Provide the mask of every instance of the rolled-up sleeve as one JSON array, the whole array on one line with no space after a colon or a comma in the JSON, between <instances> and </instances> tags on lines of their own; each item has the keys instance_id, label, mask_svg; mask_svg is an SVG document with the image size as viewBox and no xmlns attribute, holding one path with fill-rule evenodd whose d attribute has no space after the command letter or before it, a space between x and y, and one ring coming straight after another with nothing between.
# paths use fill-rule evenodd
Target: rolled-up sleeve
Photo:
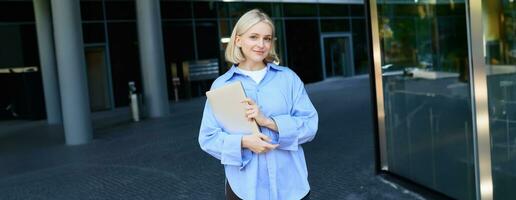
<instances>
[{"instance_id":1,"label":"rolled-up sleeve","mask_svg":"<svg viewBox=\"0 0 516 200\"><path fill-rule=\"evenodd\" d=\"M272 118L275 122L278 128L279 140L278 139L279 149L296 151L301 144L312 141L318 129L318 115L316 110L309 98L302 82L296 75L293 79L291 112L289 114L283 115L272 116Z\"/></svg>"},{"instance_id":2,"label":"rolled-up sleeve","mask_svg":"<svg viewBox=\"0 0 516 200\"><path fill-rule=\"evenodd\" d=\"M241 144L242 135L233 135L223 131L221 127L218 124L214 116L208 103L206 102L204 109L201 125L198 138L201 149L221 161L221 164L227 165L240 166L242 170L251 159L252 157L252 152L247 149L242 149Z\"/></svg>"}]
</instances>

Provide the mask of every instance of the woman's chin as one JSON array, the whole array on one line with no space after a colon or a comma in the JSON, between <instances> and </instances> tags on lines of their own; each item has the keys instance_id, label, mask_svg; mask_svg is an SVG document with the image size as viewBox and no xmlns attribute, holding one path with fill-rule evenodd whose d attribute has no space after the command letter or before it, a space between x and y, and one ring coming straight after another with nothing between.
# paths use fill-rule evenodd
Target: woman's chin
<instances>
[{"instance_id":1,"label":"woman's chin","mask_svg":"<svg viewBox=\"0 0 516 200\"><path fill-rule=\"evenodd\" d=\"M256 63L261 62L263 62L265 59L265 57L261 56L256 56L250 59L250 60Z\"/></svg>"}]
</instances>

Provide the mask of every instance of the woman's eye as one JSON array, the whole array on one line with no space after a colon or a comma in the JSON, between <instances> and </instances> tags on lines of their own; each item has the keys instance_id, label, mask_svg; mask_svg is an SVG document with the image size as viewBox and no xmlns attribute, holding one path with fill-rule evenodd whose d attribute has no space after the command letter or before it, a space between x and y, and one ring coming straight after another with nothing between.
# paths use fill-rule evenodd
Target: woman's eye
<instances>
[{"instance_id":1,"label":"woman's eye","mask_svg":"<svg viewBox=\"0 0 516 200\"><path fill-rule=\"evenodd\" d=\"M271 41L273 39L269 38L265 38L266 41Z\"/></svg>"},{"instance_id":2,"label":"woman's eye","mask_svg":"<svg viewBox=\"0 0 516 200\"><path fill-rule=\"evenodd\" d=\"M257 39L257 36L250 36L251 39Z\"/></svg>"}]
</instances>

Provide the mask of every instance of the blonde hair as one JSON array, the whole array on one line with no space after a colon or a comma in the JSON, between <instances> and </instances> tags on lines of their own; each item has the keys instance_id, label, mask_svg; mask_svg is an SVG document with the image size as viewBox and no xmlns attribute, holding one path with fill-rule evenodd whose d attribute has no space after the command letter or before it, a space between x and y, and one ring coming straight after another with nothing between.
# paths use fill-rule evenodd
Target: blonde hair
<instances>
[{"instance_id":1,"label":"blonde hair","mask_svg":"<svg viewBox=\"0 0 516 200\"><path fill-rule=\"evenodd\" d=\"M265 62L270 63L279 64L280 60L276 52L275 47L275 27L271 19L263 12L257 9L254 9L247 12L239 18L233 30L227 47L225 53L225 57L227 61L232 63L237 64L245 60L245 57L242 52L240 48L236 46L236 37L240 36L250 29L253 26L261 22L263 22L267 24L271 27L272 31L273 40L271 44L271 47L266 58L264 60Z\"/></svg>"}]
</instances>

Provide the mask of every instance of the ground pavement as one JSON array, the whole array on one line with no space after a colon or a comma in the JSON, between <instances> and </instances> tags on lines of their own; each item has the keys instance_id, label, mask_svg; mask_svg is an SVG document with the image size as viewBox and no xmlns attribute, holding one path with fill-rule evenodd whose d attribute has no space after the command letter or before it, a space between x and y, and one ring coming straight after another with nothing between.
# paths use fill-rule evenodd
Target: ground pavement
<instances>
[{"instance_id":1,"label":"ground pavement","mask_svg":"<svg viewBox=\"0 0 516 200\"><path fill-rule=\"evenodd\" d=\"M199 98L171 104L171 116L158 119L147 119L137 123L130 122L128 108L120 108L112 111L98 112L92 115L95 133L93 141L89 144L76 146L65 146L62 126L49 126L43 121L5 121L0 123L0 199L50 199L54 200L87 199L224 199L224 178L222 166L219 161L205 153L199 148L197 136L205 98ZM351 78L337 78L306 85L311 99L318 111L320 120L319 129L315 140L308 144L304 145L308 167L312 199L397 199L421 199L420 196L386 181L374 173L374 146L368 76L362 76Z\"/></svg>"}]
</instances>

